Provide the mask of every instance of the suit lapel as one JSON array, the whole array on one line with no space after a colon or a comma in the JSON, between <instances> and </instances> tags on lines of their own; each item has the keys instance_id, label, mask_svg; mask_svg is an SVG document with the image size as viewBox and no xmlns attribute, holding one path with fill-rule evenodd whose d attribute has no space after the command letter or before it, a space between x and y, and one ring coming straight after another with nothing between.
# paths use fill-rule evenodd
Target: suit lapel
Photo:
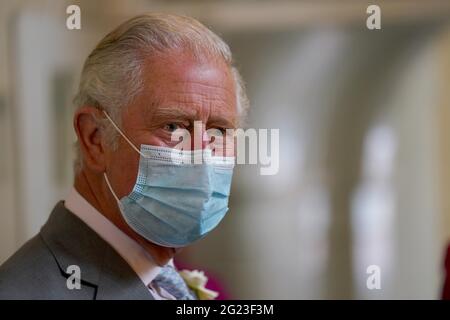
<instances>
[{"instance_id":1,"label":"suit lapel","mask_svg":"<svg viewBox=\"0 0 450 320\"><path fill-rule=\"evenodd\" d=\"M61 200L56 206L52 212L47 222L42 228L40 234L49 249L52 253L62 272L66 277L70 276L66 271L70 265L76 265L80 267L82 283L96 287L97 289L96 299L153 299L153 297L137 275L120 255L108 244L81 220L65 208L64 204Z\"/></svg>"},{"instance_id":2,"label":"suit lapel","mask_svg":"<svg viewBox=\"0 0 450 320\"><path fill-rule=\"evenodd\" d=\"M122 299L127 300L154 300L148 289L136 274L120 256L110 247L105 250L104 259L98 285L97 294L97 299L102 300Z\"/></svg>"}]
</instances>

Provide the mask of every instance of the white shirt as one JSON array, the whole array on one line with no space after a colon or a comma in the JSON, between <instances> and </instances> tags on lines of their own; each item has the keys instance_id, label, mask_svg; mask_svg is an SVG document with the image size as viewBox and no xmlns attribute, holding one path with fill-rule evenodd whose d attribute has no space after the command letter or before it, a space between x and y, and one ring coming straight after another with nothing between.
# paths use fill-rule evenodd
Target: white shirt
<instances>
[{"instance_id":1,"label":"white shirt","mask_svg":"<svg viewBox=\"0 0 450 320\"><path fill-rule=\"evenodd\" d=\"M73 187L65 201L65 207L83 221L117 252L129 265L139 277L144 284L148 287L150 292L156 300L173 300L176 298L161 288L156 289L150 284L162 269L154 261L144 248L118 228L109 220L99 212L85 199Z\"/></svg>"}]
</instances>

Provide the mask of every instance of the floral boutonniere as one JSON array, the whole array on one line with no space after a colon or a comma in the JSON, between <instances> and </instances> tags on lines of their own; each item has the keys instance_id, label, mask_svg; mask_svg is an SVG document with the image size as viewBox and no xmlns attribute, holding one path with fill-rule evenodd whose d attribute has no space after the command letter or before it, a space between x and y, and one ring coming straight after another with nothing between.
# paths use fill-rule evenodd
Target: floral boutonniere
<instances>
[{"instance_id":1,"label":"floral boutonniere","mask_svg":"<svg viewBox=\"0 0 450 320\"><path fill-rule=\"evenodd\" d=\"M195 270L190 271L188 270L183 270L179 272L181 276L184 280L189 288L198 296L199 300L212 300L218 297L219 293L215 291L204 288L208 280L203 271Z\"/></svg>"}]
</instances>

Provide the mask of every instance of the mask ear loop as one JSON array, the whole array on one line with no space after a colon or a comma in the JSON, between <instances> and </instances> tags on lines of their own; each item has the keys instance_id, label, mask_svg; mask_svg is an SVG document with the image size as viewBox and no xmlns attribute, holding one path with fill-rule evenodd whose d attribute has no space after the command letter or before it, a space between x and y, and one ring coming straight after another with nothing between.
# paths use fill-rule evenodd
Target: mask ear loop
<instances>
[{"instance_id":1,"label":"mask ear loop","mask_svg":"<svg viewBox=\"0 0 450 320\"><path fill-rule=\"evenodd\" d=\"M108 114L105 110L102 110L104 114L114 127L119 133L128 143L135 151L145 158L146 158L146 155L141 152L126 136L121 130L115 123Z\"/></svg>"},{"instance_id":2,"label":"mask ear loop","mask_svg":"<svg viewBox=\"0 0 450 320\"><path fill-rule=\"evenodd\" d=\"M105 110L102 110L107 119L110 121L113 126L125 140L135 151L145 158L146 156L131 142L111 118ZM116 200L119 205L121 207L121 203L119 199L115 193L113 189L106 173L104 171L103 175L109 189L113 196Z\"/></svg>"},{"instance_id":3,"label":"mask ear loop","mask_svg":"<svg viewBox=\"0 0 450 320\"><path fill-rule=\"evenodd\" d=\"M118 203L120 203L120 201L114 191L111 185L107 176L106 172L104 172L103 175L108 187L109 188L111 193Z\"/></svg>"}]
</instances>

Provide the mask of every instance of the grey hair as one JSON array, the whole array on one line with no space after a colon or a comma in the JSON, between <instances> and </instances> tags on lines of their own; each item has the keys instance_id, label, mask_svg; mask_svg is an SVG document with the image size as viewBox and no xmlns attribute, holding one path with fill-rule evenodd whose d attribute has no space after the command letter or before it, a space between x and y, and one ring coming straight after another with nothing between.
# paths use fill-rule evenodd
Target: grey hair
<instances>
[{"instance_id":1,"label":"grey hair","mask_svg":"<svg viewBox=\"0 0 450 320\"><path fill-rule=\"evenodd\" d=\"M153 13L138 16L126 21L104 37L86 59L81 75L79 88L74 100L75 107L80 108L87 105L94 106L106 111L120 127L121 121L121 109L133 101L143 88L142 69L146 60L170 49L188 50L197 58L219 59L225 62L230 68L235 82L237 111L239 115L239 125L243 125L249 106L244 84L239 72L233 64L232 54L229 47L221 38L195 19L189 17L169 14ZM112 147L116 148L117 133L105 120L99 120ZM76 146L77 156L75 163L75 171L79 172L83 166L78 142Z\"/></svg>"}]
</instances>

